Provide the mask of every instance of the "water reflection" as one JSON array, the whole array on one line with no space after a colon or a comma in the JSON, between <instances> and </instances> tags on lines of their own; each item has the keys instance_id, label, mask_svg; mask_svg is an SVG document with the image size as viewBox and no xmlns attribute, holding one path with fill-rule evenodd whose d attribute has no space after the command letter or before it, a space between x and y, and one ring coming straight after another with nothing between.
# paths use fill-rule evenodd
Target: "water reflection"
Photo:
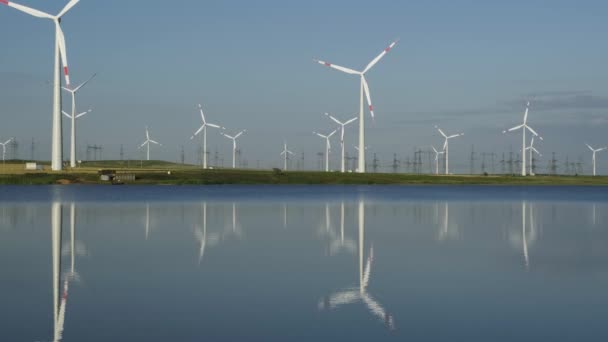
<instances>
[{"instance_id":1,"label":"water reflection","mask_svg":"<svg viewBox=\"0 0 608 342\"><path fill-rule=\"evenodd\" d=\"M359 201L358 206L359 247L358 253L359 257L359 282L358 286L350 286L344 289L334 293L322 299L319 303L319 308L323 310L334 310L341 306L360 302L364 304L370 313L383 322L391 330L395 328L393 316L385 310L383 306L376 300L372 296L368 290L370 280L372 273L372 269L374 258L374 250L373 245L369 247L369 252L366 260L364 263L365 243L365 205L363 201Z\"/></svg>"}]
</instances>

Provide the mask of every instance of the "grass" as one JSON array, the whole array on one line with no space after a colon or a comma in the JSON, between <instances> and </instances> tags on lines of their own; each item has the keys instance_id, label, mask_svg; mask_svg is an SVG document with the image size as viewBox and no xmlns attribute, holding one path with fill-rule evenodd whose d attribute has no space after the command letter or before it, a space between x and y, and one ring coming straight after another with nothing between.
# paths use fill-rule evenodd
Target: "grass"
<instances>
[{"instance_id":1,"label":"grass","mask_svg":"<svg viewBox=\"0 0 608 342\"><path fill-rule=\"evenodd\" d=\"M102 161L82 163L80 167L59 172L50 172L48 163L44 165L45 169L41 171L25 171L23 161L13 161L0 166L0 184L110 184L99 180L99 169L110 169L118 172L135 174L137 179L128 184L139 184L179 185L192 184L200 185L217 184L383 184L406 185L410 184L451 185L608 185L608 177L604 176L593 177L589 176L550 176L542 175L531 177L496 175L485 176L479 175L433 175L370 173L365 174L329 172L262 170L221 169L203 170L198 166L177 164L163 161Z\"/></svg>"}]
</instances>

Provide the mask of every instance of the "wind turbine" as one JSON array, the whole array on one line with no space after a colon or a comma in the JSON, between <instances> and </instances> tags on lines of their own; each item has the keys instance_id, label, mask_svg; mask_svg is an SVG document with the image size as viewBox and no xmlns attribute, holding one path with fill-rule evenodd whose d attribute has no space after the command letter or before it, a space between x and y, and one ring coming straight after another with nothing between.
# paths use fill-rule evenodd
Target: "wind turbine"
<instances>
[{"instance_id":1,"label":"wind turbine","mask_svg":"<svg viewBox=\"0 0 608 342\"><path fill-rule=\"evenodd\" d=\"M509 132L517 130L521 128L522 130L522 164L521 175L526 177L526 152L525 154L526 148L526 129L528 129L534 136L538 136L542 141L543 139L540 135L529 126L527 125L527 121L530 103L531 102L527 102L525 111L524 115L523 124L519 125L503 131L503 134Z\"/></svg>"},{"instance_id":2,"label":"wind turbine","mask_svg":"<svg viewBox=\"0 0 608 342\"><path fill-rule=\"evenodd\" d=\"M3 165L5 161L6 149L6 145L10 143L13 139L14 138L11 138L6 141L0 144L2 147L2 157Z\"/></svg>"},{"instance_id":3,"label":"wind turbine","mask_svg":"<svg viewBox=\"0 0 608 342\"><path fill-rule=\"evenodd\" d=\"M209 123L206 120L202 109L202 105L200 104L198 105L200 112L202 121L202 125L200 127L190 138L191 140L202 131L203 133L203 168L207 170L207 137L206 133L207 131L207 127L210 127L223 129L225 128L215 124Z\"/></svg>"},{"instance_id":4,"label":"wind turbine","mask_svg":"<svg viewBox=\"0 0 608 342\"><path fill-rule=\"evenodd\" d=\"M55 37L54 86L52 124L52 158L51 162L52 170L57 171L62 170L62 134L61 111L60 66L59 58L61 58L67 88L70 88L70 82L66 49L65 37L60 25L62 17L74 6L80 1L78 0L71 0L57 15L53 15L6 0L0 0L0 3L16 9L35 17L52 20L55 25Z\"/></svg>"},{"instance_id":5,"label":"wind turbine","mask_svg":"<svg viewBox=\"0 0 608 342\"><path fill-rule=\"evenodd\" d=\"M147 125L145 129L146 133L146 140L137 148L140 149L144 146L147 145L147 159L149 162L150 158L150 143L156 144L157 145L161 146L163 145L151 139L149 133Z\"/></svg>"},{"instance_id":6,"label":"wind turbine","mask_svg":"<svg viewBox=\"0 0 608 342\"><path fill-rule=\"evenodd\" d=\"M76 93L83 87L92 79L97 75L93 74L89 79L73 89L67 87L63 87L63 89L71 94L71 115L64 111L61 112L66 116L71 119L71 133L70 156L70 167L72 168L76 167L76 119L92 111L92 108L87 111L76 115Z\"/></svg>"},{"instance_id":7,"label":"wind turbine","mask_svg":"<svg viewBox=\"0 0 608 342\"><path fill-rule=\"evenodd\" d=\"M287 144L285 141L284 146L284 148L282 152L279 154L284 156L284 165L283 170L287 171L287 165L288 155L293 155L295 154L287 149Z\"/></svg>"},{"instance_id":8,"label":"wind turbine","mask_svg":"<svg viewBox=\"0 0 608 342\"><path fill-rule=\"evenodd\" d=\"M246 130L243 130L233 136L228 135L222 132L221 134L226 137L232 140L233 141L232 166L233 169L236 168L236 155L237 145L236 141L242 134L246 132Z\"/></svg>"},{"instance_id":9,"label":"wind turbine","mask_svg":"<svg viewBox=\"0 0 608 342\"><path fill-rule=\"evenodd\" d=\"M435 147L433 146L431 146L435 154L435 158L436 168L435 173L436 175L439 174L439 155L445 153L445 151L437 151Z\"/></svg>"},{"instance_id":10,"label":"wind turbine","mask_svg":"<svg viewBox=\"0 0 608 342\"><path fill-rule=\"evenodd\" d=\"M359 124L359 150L358 167L357 172L361 173L365 173L365 155L364 151L365 143L364 107L364 93L366 97L372 119L374 118L374 113L368 84L364 75L396 45L397 41L394 41L366 66L363 71L358 71L348 68L332 64L328 62L319 60L314 60L315 62L351 75L356 75L360 77L360 101Z\"/></svg>"},{"instance_id":11,"label":"wind turbine","mask_svg":"<svg viewBox=\"0 0 608 342\"><path fill-rule=\"evenodd\" d=\"M532 137L530 146L525 148L527 149L525 150L529 150L529 173L531 176L535 176L534 175L532 168L532 154L533 152L539 155L539 156L543 156L542 155L535 147L534 149L534 137Z\"/></svg>"},{"instance_id":12,"label":"wind turbine","mask_svg":"<svg viewBox=\"0 0 608 342\"><path fill-rule=\"evenodd\" d=\"M435 127L445 139L444 145L443 146L443 150L445 153L445 175L449 174L449 139L455 138L460 136L464 136L464 133L461 133L448 136L437 126L435 126Z\"/></svg>"},{"instance_id":13,"label":"wind turbine","mask_svg":"<svg viewBox=\"0 0 608 342\"><path fill-rule=\"evenodd\" d=\"M607 147L596 149L593 148L588 144L585 145L591 150L593 154L592 158L593 168L593 176L596 176L596 153L607 149ZM3 161L4 159L4 149L3 151ZM3 146L4 148L4 145Z\"/></svg>"},{"instance_id":14,"label":"wind turbine","mask_svg":"<svg viewBox=\"0 0 608 342\"><path fill-rule=\"evenodd\" d=\"M326 140L326 151L325 155L326 159L325 166L325 171L329 173L329 154L331 147L330 138L338 131L336 130L333 131L327 135L323 135L323 134L317 132L313 132L313 134L315 134L320 137Z\"/></svg>"},{"instance_id":15,"label":"wind turbine","mask_svg":"<svg viewBox=\"0 0 608 342\"><path fill-rule=\"evenodd\" d=\"M342 122L337 119L333 116L328 113L325 113L325 115L335 122L339 125L340 125L341 135L340 139L341 147L341 172L344 173L345 171L345 143L344 145L345 126L357 120L357 116L345 122Z\"/></svg>"}]
</instances>

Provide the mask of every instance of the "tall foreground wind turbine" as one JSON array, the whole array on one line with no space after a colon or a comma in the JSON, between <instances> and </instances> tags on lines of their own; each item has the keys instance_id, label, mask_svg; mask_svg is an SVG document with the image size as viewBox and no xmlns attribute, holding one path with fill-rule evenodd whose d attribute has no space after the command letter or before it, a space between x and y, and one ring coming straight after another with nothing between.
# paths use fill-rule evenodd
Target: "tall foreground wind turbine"
<instances>
[{"instance_id":1,"label":"tall foreground wind turbine","mask_svg":"<svg viewBox=\"0 0 608 342\"><path fill-rule=\"evenodd\" d=\"M517 130L521 128L522 130L522 161L521 166L522 164L521 175L526 177L526 152L525 154L526 148L526 129L530 131L533 135L538 137L542 140L544 139L538 135L531 127L527 125L527 121L530 103L527 102L525 111L524 116L523 124L513 127L507 130L503 131L503 134L509 132Z\"/></svg>"},{"instance_id":2,"label":"tall foreground wind turbine","mask_svg":"<svg viewBox=\"0 0 608 342\"><path fill-rule=\"evenodd\" d=\"M11 138L6 141L0 144L2 147L2 158L3 164L5 161L6 149L6 145L10 143L13 139L14 138Z\"/></svg>"},{"instance_id":3,"label":"tall foreground wind turbine","mask_svg":"<svg viewBox=\"0 0 608 342\"><path fill-rule=\"evenodd\" d=\"M200 127L190 138L191 140L202 131L203 133L203 168L207 170L207 137L206 133L207 131L207 127L218 128L224 129L224 128L218 125L210 123L207 122L204 115L201 104L198 105L200 112L202 121L202 125Z\"/></svg>"},{"instance_id":4,"label":"tall foreground wind turbine","mask_svg":"<svg viewBox=\"0 0 608 342\"><path fill-rule=\"evenodd\" d=\"M435 147L433 146L431 146L435 154L435 165L436 163L435 173L436 175L439 174L439 155L445 153L445 151L437 151Z\"/></svg>"},{"instance_id":5,"label":"tall foreground wind turbine","mask_svg":"<svg viewBox=\"0 0 608 342\"><path fill-rule=\"evenodd\" d=\"M396 45L397 41L394 41L365 67L363 71L358 71L348 68L332 64L331 63L319 60L314 60L320 64L341 71L348 74L360 76L360 102L359 125L359 150L358 167L357 172L361 173L365 173L365 155L364 151L365 143L364 107L364 94L366 97L372 119L374 118L374 113L368 84L365 77L365 74Z\"/></svg>"},{"instance_id":6,"label":"tall foreground wind turbine","mask_svg":"<svg viewBox=\"0 0 608 342\"><path fill-rule=\"evenodd\" d=\"M237 144L236 140L247 130L243 130L233 136L227 135L229 134L221 133L221 134L227 138L231 139L233 141L232 160L232 167L233 169L236 168L236 158Z\"/></svg>"},{"instance_id":7,"label":"tall foreground wind turbine","mask_svg":"<svg viewBox=\"0 0 608 342\"><path fill-rule=\"evenodd\" d=\"M150 138L148 127L146 126L145 130L146 134L146 140L137 148L139 149L147 145L147 159L149 162L150 158L150 143L156 144L157 145L161 146L163 145L151 139Z\"/></svg>"},{"instance_id":8,"label":"tall foreground wind turbine","mask_svg":"<svg viewBox=\"0 0 608 342\"><path fill-rule=\"evenodd\" d=\"M315 134L320 137L326 140L326 151L325 155L326 159L325 164L325 171L328 172L329 170L329 155L331 147L330 139L337 131L338 130L333 130L330 134L326 135L321 134L317 132L313 132L313 134Z\"/></svg>"},{"instance_id":9,"label":"tall foreground wind turbine","mask_svg":"<svg viewBox=\"0 0 608 342\"><path fill-rule=\"evenodd\" d=\"M61 19L69 10L79 2L79 0L71 0L57 15L53 15L6 0L0 0L1 3L38 18L49 19L53 20L55 27L55 45L54 78L54 86L52 124L52 156L51 164L52 170L57 171L62 170L62 133L61 110L60 67L59 59L61 58L63 66L63 72L65 76L66 87L70 88L70 82L66 49L65 37L60 25Z\"/></svg>"},{"instance_id":10,"label":"tall foreground wind turbine","mask_svg":"<svg viewBox=\"0 0 608 342\"><path fill-rule=\"evenodd\" d=\"M288 155L294 155L294 153L293 152L288 150L286 141L284 144L284 148L280 155L284 156L284 165L283 170L287 171L287 167Z\"/></svg>"},{"instance_id":11,"label":"tall foreground wind turbine","mask_svg":"<svg viewBox=\"0 0 608 342\"><path fill-rule=\"evenodd\" d=\"M540 156L542 156L542 155L534 146L534 137L532 137L530 146L526 147L526 150L529 151L529 175L533 176L534 175L532 167L532 159L533 155L532 154L533 152Z\"/></svg>"},{"instance_id":12,"label":"tall foreground wind turbine","mask_svg":"<svg viewBox=\"0 0 608 342\"><path fill-rule=\"evenodd\" d=\"M593 154L592 158L593 170L593 176L596 176L596 153L607 149L607 147L596 149L593 148L588 144L585 145L591 150ZM3 161L4 159L4 154L3 155ZM4 153L4 151L2 152Z\"/></svg>"},{"instance_id":13,"label":"tall foreground wind turbine","mask_svg":"<svg viewBox=\"0 0 608 342\"><path fill-rule=\"evenodd\" d=\"M445 139L444 145L443 146L443 150L445 153L445 175L449 174L449 139L450 139L465 135L463 134L465 133L461 133L448 136L437 126L434 126Z\"/></svg>"},{"instance_id":14,"label":"tall foreground wind turbine","mask_svg":"<svg viewBox=\"0 0 608 342\"><path fill-rule=\"evenodd\" d=\"M345 126L357 120L357 116L345 122L342 122L337 119L333 116L328 113L324 114L329 117L332 120L339 125L340 125L341 135L340 141L341 145L341 172L344 173L345 171L345 145L344 140L345 130Z\"/></svg>"},{"instance_id":15,"label":"tall foreground wind turbine","mask_svg":"<svg viewBox=\"0 0 608 342\"><path fill-rule=\"evenodd\" d=\"M92 79L97 75L93 74L89 79L73 89L66 87L62 88L71 94L71 115L64 111L61 112L66 116L71 119L71 132L70 155L70 167L76 167L76 119L92 111L91 109L85 112L76 115L76 93L83 87Z\"/></svg>"}]
</instances>

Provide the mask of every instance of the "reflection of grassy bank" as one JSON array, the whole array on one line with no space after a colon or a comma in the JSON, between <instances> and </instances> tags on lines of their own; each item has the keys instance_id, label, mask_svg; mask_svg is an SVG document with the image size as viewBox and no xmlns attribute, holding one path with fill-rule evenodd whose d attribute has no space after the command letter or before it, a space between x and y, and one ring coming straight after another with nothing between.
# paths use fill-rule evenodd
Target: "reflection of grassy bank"
<instances>
[{"instance_id":1,"label":"reflection of grassy bank","mask_svg":"<svg viewBox=\"0 0 608 342\"><path fill-rule=\"evenodd\" d=\"M146 162L140 167L139 161L132 162L99 162L93 165L89 164L80 168L57 173L47 171L27 172L23 170L23 164L7 164L3 169L0 165L0 184L110 184L100 181L97 172L100 168L113 169L119 172L136 174L137 179L129 184L160 184L164 185L195 184L353 184L448 184L458 185L462 184L515 185L608 185L608 177L572 176L540 176L530 177L508 176L470 176L464 175L446 176L369 173L368 174L311 172L289 171L290 172L219 169L205 171L195 167L154 161ZM132 167L127 168L127 164Z\"/></svg>"}]
</instances>

